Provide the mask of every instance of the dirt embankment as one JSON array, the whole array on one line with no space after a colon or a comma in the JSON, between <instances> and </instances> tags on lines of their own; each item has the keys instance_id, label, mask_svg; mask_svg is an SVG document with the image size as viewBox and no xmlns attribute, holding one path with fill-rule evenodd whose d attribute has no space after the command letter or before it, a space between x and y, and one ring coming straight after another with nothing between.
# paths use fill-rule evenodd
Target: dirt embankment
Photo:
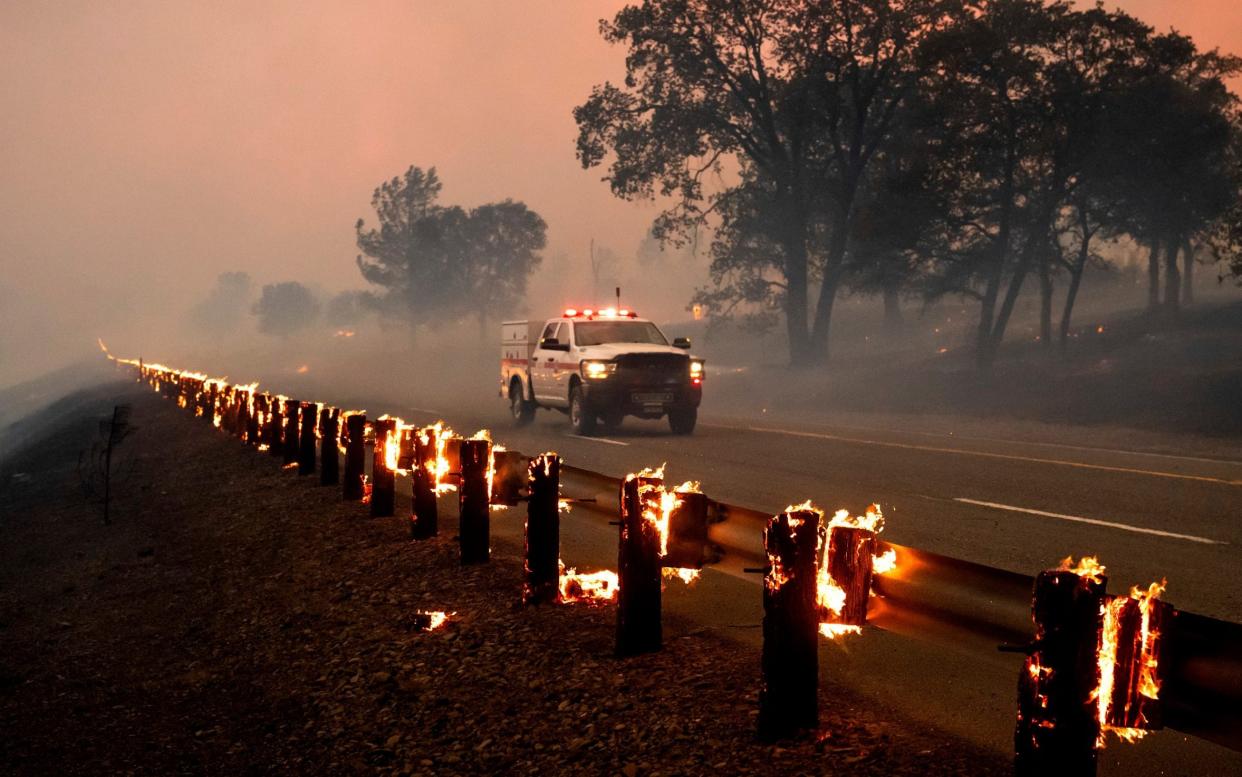
<instances>
[{"instance_id":1,"label":"dirt embankment","mask_svg":"<svg viewBox=\"0 0 1242 777\"><path fill-rule=\"evenodd\" d=\"M826 683L821 690L822 726L817 738L773 748L754 740L759 655L684 623L670 623L664 652L622 661L612 657L614 614L611 606L520 607L520 549L497 545L491 565L463 569L458 562L452 501L443 504L440 538L411 544L401 518L371 520L361 507L286 470L149 393L114 386L81 394L54 434L0 463L0 730L0 772L24 774L180 773L627 774L1002 774L1008 764L933 731L875 713L844 689ZM115 401L132 402L137 434L125 443L134 459L109 528L82 499L75 472L77 456ZM456 612L438 631L420 632L414 614L420 609Z\"/></svg>"}]
</instances>

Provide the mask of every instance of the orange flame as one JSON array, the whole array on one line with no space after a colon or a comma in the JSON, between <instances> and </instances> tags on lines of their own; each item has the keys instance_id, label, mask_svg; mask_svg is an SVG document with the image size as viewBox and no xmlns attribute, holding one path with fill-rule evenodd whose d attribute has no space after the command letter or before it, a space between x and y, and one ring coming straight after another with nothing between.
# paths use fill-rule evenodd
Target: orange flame
<instances>
[{"instance_id":1,"label":"orange flame","mask_svg":"<svg viewBox=\"0 0 1242 777\"><path fill-rule=\"evenodd\" d=\"M1129 597L1116 597L1106 601L1102 608L1102 624L1097 652L1099 683L1092 695L1096 705L1096 716L1101 729L1096 747L1105 747L1105 735L1110 731L1123 741L1133 743L1147 734L1146 729L1111 726L1108 722L1111 716L1118 665L1118 650L1121 633L1120 616L1131 601L1137 600L1141 616L1134 659L1139 674L1138 689L1140 695L1154 701L1159 698L1158 655L1160 632L1152 627L1151 616L1153 605L1164 592L1167 581L1157 583L1151 583L1146 590L1133 586Z\"/></svg>"},{"instance_id":2,"label":"orange flame","mask_svg":"<svg viewBox=\"0 0 1242 777\"><path fill-rule=\"evenodd\" d=\"M1058 569L1062 571L1068 571L1100 585L1104 580L1103 576L1107 568L1099 562L1096 556L1083 556L1076 565L1072 556L1068 556L1060 562Z\"/></svg>"},{"instance_id":3,"label":"orange flame","mask_svg":"<svg viewBox=\"0 0 1242 777\"><path fill-rule=\"evenodd\" d=\"M615 599L619 588L619 579L616 571L604 570L592 573L579 573L573 568L567 568L560 562L559 587L562 602L583 602L593 603Z\"/></svg>"}]
</instances>

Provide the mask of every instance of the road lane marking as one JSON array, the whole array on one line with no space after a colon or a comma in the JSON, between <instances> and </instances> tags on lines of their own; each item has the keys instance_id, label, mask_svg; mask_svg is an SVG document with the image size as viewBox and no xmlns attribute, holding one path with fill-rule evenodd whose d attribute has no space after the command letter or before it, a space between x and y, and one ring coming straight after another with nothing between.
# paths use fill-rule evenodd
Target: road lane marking
<instances>
[{"instance_id":1,"label":"road lane marking","mask_svg":"<svg viewBox=\"0 0 1242 777\"><path fill-rule=\"evenodd\" d=\"M1018 461L1148 476L1238 486L1242 485L1242 480L1238 480L1143 469L1086 463L1037 457L1032 457L938 446L932 446L866 439L816 432L808 432L766 427L749 426L744 428L749 431L818 439L891 448L964 455L1003 460Z\"/></svg>"},{"instance_id":2,"label":"road lane marking","mask_svg":"<svg viewBox=\"0 0 1242 777\"><path fill-rule=\"evenodd\" d=\"M602 443L621 446L629 446L629 443L600 437L590 437L581 435L565 434L566 437Z\"/></svg>"},{"instance_id":3,"label":"road lane marking","mask_svg":"<svg viewBox=\"0 0 1242 777\"><path fill-rule=\"evenodd\" d=\"M959 497L952 500L957 502L995 509L1057 519L1074 522L1100 526L1133 532L1205 544L1216 545L1229 544L1225 542L1203 537L1140 527L1119 523L1058 513Z\"/></svg>"}]
</instances>

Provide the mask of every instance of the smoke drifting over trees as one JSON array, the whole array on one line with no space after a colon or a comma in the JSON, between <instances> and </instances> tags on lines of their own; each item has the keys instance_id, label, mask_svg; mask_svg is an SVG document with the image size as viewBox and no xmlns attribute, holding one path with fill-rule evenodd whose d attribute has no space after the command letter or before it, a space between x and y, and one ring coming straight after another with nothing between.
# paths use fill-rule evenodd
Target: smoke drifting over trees
<instances>
[{"instance_id":1,"label":"smoke drifting over trees","mask_svg":"<svg viewBox=\"0 0 1242 777\"><path fill-rule=\"evenodd\" d=\"M263 286L261 297L254 307L252 312L258 317L258 328L261 333L282 337L288 337L309 328L319 317L321 305L312 292L301 283L289 281Z\"/></svg>"},{"instance_id":2,"label":"smoke drifting over trees","mask_svg":"<svg viewBox=\"0 0 1242 777\"><path fill-rule=\"evenodd\" d=\"M716 318L744 317L761 324L784 323L793 364L826 361L834 301L844 288L879 293L895 326L901 296L962 297L978 305L974 355L981 368L993 364L1027 280L1039 283L1042 340L1052 343L1053 300L1058 279L1069 277L1060 330L1066 332L1094 240L1129 237L1150 252L1149 306L1175 317L1201 245L1228 262L1235 242L1240 180L1238 101L1225 84L1242 69L1237 58L1198 50L1192 40L1174 32L1159 34L1127 13L1040 0L912 0L829 0L722 3L711 0L650 0L624 9L602 27L605 38L628 51L625 84L602 83L576 111L578 156L584 167L607 165L606 179L619 198L664 197L669 204L657 220L657 235L674 243L705 227L714 229L712 286L698 295Z\"/></svg>"},{"instance_id":3,"label":"smoke drifting over trees","mask_svg":"<svg viewBox=\"0 0 1242 777\"><path fill-rule=\"evenodd\" d=\"M385 182L375 189L371 200L379 225L369 229L364 219L357 220L358 267L366 280L381 289L369 298L382 313L416 325L473 315L484 328L491 315L517 305L524 297L529 274L541 263L540 251L545 247L547 226L541 217L523 203L507 199L466 210L458 206L445 206L438 203L442 186L434 167L425 171L412 165L403 175Z\"/></svg>"}]
</instances>

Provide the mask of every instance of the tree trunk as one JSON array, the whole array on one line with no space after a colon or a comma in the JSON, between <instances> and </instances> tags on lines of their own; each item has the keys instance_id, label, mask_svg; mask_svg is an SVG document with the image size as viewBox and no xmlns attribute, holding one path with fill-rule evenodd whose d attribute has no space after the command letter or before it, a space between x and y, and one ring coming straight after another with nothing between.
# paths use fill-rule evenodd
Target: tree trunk
<instances>
[{"instance_id":1,"label":"tree trunk","mask_svg":"<svg viewBox=\"0 0 1242 777\"><path fill-rule=\"evenodd\" d=\"M808 275L804 220L801 216L790 216L791 225L787 227L782 242L782 248L785 254L785 276L787 285L785 308L791 366L805 366L812 356L808 334Z\"/></svg>"},{"instance_id":2,"label":"tree trunk","mask_svg":"<svg viewBox=\"0 0 1242 777\"><path fill-rule=\"evenodd\" d=\"M996 306L1008 258L1013 206L1013 178L1016 164L1012 144L1007 148L1005 170L1000 192L1000 211L993 263L987 275L987 281L981 304L976 336L976 367L984 369L991 367L994 356L992 342Z\"/></svg>"},{"instance_id":3,"label":"tree trunk","mask_svg":"<svg viewBox=\"0 0 1242 777\"><path fill-rule=\"evenodd\" d=\"M1180 311L1181 278L1178 265L1179 243L1176 239L1171 239L1168 243L1165 265L1164 311L1171 318L1176 318Z\"/></svg>"},{"instance_id":4,"label":"tree trunk","mask_svg":"<svg viewBox=\"0 0 1242 777\"><path fill-rule=\"evenodd\" d=\"M1158 310L1160 289L1159 278L1159 262L1160 240L1159 236L1154 236L1151 242L1148 263L1148 312L1154 312Z\"/></svg>"},{"instance_id":5,"label":"tree trunk","mask_svg":"<svg viewBox=\"0 0 1242 777\"><path fill-rule=\"evenodd\" d=\"M1063 359L1067 353L1068 338L1072 313L1081 281L1090 252L1090 245L1091 233L1086 231L1086 222L1085 218L1081 220L1083 231L1078 255L1070 269L1070 282L1067 292L1060 324L1060 330L1059 334L1061 355Z\"/></svg>"},{"instance_id":6,"label":"tree trunk","mask_svg":"<svg viewBox=\"0 0 1242 777\"><path fill-rule=\"evenodd\" d=\"M1182 305L1186 306L1193 304L1194 300L1193 280L1194 276L1195 255L1195 251L1190 241L1186 240L1182 244L1183 258Z\"/></svg>"},{"instance_id":7,"label":"tree trunk","mask_svg":"<svg viewBox=\"0 0 1242 777\"><path fill-rule=\"evenodd\" d=\"M882 291L884 310L884 331L887 336L897 336L903 327L903 318L900 306L899 284L894 282L885 284Z\"/></svg>"},{"instance_id":8,"label":"tree trunk","mask_svg":"<svg viewBox=\"0 0 1242 777\"><path fill-rule=\"evenodd\" d=\"M1051 263L1052 259L1050 251L1045 253L1039 264L1040 288L1040 348L1046 352L1050 352L1052 345L1052 312L1054 288Z\"/></svg>"}]
</instances>

